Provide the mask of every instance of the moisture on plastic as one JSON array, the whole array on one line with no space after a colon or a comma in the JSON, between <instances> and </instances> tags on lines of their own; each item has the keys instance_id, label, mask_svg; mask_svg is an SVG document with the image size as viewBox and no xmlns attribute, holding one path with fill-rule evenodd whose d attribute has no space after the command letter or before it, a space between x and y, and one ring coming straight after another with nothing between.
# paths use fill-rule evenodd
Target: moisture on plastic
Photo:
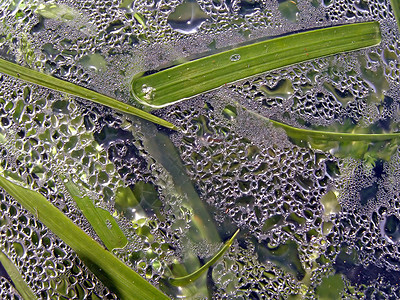
<instances>
[{"instance_id":1,"label":"moisture on plastic","mask_svg":"<svg viewBox=\"0 0 400 300\"><path fill-rule=\"evenodd\" d=\"M58 174L74 174L89 191L96 205L110 212L129 239L127 247L115 251L115 255L155 285L163 286L174 297L206 297L239 299L289 297L303 294L306 286L308 296L389 298L399 294L398 282L400 267L399 234L400 156L397 143L393 143L384 148L391 151L386 159L369 162L365 159L337 158L334 151L313 150L307 141L294 145L285 134L252 115L251 111L300 127L345 125L349 130L360 127L376 130L398 131L399 84L400 80L398 31L393 14L387 1L272 1L270 5L263 1L167 1L129 0L112 2L63 1L64 5L41 4L25 1L7 1L1 5L0 56L129 102L128 76L156 69L173 61L205 53L211 43L218 50L253 40L318 27L372 20L380 21L384 43L374 49L328 59L324 58L256 76L156 112L182 128L183 133L165 133L174 141L184 169L177 169L176 157L163 156L169 165L169 171L146 150L146 142L153 136L165 132L144 131L149 125L113 112L104 107L3 76L0 103L0 164L2 172L17 182L40 192L94 238L100 241L59 181ZM0 192L0 244L31 288L41 298L68 298L117 299L92 273L71 249L5 193ZM179 192L180 185L192 183L213 219L207 220L207 227L215 224L222 238L228 238L234 226L246 231L227 254L210 269L207 282L201 280L187 289L169 289L161 284L164 276L169 276L174 261L179 260L194 269L197 256L189 251L200 248L205 259L216 245L196 238L187 233L198 217ZM6 277L0 277L0 299L16 299L19 295ZM180 18L173 14L188 3L197 9L194 14L188 9ZM91 55L99 53L104 59L99 66L89 60ZM172 182L169 172L181 173L182 182ZM181 20L185 26L182 33L173 23ZM291 260L286 260L289 244L294 250Z\"/></svg>"}]
</instances>

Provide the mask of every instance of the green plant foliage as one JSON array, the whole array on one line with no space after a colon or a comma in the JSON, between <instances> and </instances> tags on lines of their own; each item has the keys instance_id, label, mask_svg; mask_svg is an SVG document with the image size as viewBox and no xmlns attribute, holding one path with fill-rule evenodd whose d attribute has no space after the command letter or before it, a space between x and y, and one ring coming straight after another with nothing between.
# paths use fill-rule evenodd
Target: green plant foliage
<instances>
[{"instance_id":1,"label":"green plant foliage","mask_svg":"<svg viewBox=\"0 0 400 300\"><path fill-rule=\"evenodd\" d=\"M398 146L400 138L400 132L385 133L381 128L381 133L368 133L369 128L364 128L358 127L354 124L346 124L338 126L334 126L330 127L331 131L308 129L294 127L265 117L253 111L242 107L242 109L255 116L266 121L276 127L284 129L288 137L296 144L303 147L309 147L329 152L340 158L351 157L365 160L368 165L373 165L377 159L382 159L388 161L396 150ZM239 107L240 103L234 102Z\"/></svg>"},{"instance_id":2,"label":"green plant foliage","mask_svg":"<svg viewBox=\"0 0 400 300\"><path fill-rule=\"evenodd\" d=\"M0 252L0 262L10 277L15 288L24 300L32 300L37 299L37 298L26 283L19 272L17 268L13 263L7 256L6 254L1 251Z\"/></svg>"},{"instance_id":3,"label":"green plant foliage","mask_svg":"<svg viewBox=\"0 0 400 300\"><path fill-rule=\"evenodd\" d=\"M79 256L85 264L109 289L115 293L122 299L169 299L163 293L149 283L137 273L128 267L112 254L101 246L93 239L84 232L59 210L48 201L39 193L15 184L0 175L0 186L24 207L34 215L55 234L72 248Z\"/></svg>"},{"instance_id":4,"label":"green plant foliage","mask_svg":"<svg viewBox=\"0 0 400 300\"><path fill-rule=\"evenodd\" d=\"M123 248L127 243L127 239L125 235L113 217L108 211L94 205L93 201L87 196L82 196L81 192L78 187L70 180L66 180L68 181L64 181L64 185L80 209L102 241L109 251L118 248Z\"/></svg>"},{"instance_id":5,"label":"green plant foliage","mask_svg":"<svg viewBox=\"0 0 400 300\"><path fill-rule=\"evenodd\" d=\"M391 0L390 2L396 19L399 30L400 30L400 1L398 0Z\"/></svg>"},{"instance_id":6,"label":"green plant foliage","mask_svg":"<svg viewBox=\"0 0 400 300\"><path fill-rule=\"evenodd\" d=\"M144 17L139 13L135 13L134 16L134 17L143 27L145 29L147 28Z\"/></svg>"},{"instance_id":7,"label":"green plant foliage","mask_svg":"<svg viewBox=\"0 0 400 300\"><path fill-rule=\"evenodd\" d=\"M338 132L296 128L273 120L269 120L273 125L284 129L289 137L296 143L302 146L308 145L312 148L321 150L331 152L336 156L341 158L350 157L365 160L367 164L373 165L377 159L382 159L389 161L392 155L397 149L400 138L400 132L388 133L365 133L369 128L357 128L353 126L339 129L347 132ZM362 130L364 133L357 133Z\"/></svg>"},{"instance_id":8,"label":"green plant foliage","mask_svg":"<svg viewBox=\"0 0 400 300\"><path fill-rule=\"evenodd\" d=\"M142 103L154 107L162 107L193 96L219 87L225 84L234 82L257 74L313 59L343 52L355 50L379 44L381 39L379 26L378 22L367 22L320 29L293 34L244 46L191 61L145 76L134 78L132 82L132 92L135 98Z\"/></svg>"},{"instance_id":9,"label":"green plant foliage","mask_svg":"<svg viewBox=\"0 0 400 300\"><path fill-rule=\"evenodd\" d=\"M273 120L269 120L273 125L284 129L289 137L296 139L313 139L323 141L339 141L343 142L348 141L357 141L370 142L385 141L400 138L400 133L381 133L377 134L363 133L354 133L334 132L315 130L305 129L293 127Z\"/></svg>"},{"instance_id":10,"label":"green plant foliage","mask_svg":"<svg viewBox=\"0 0 400 300\"><path fill-rule=\"evenodd\" d=\"M176 126L164 120L137 108L112 98L80 86L28 68L19 65L0 58L0 72L14 77L20 79L39 85L55 90L86 99L109 107L128 114L134 115L149 121L174 130L179 130Z\"/></svg>"},{"instance_id":11,"label":"green plant foliage","mask_svg":"<svg viewBox=\"0 0 400 300\"><path fill-rule=\"evenodd\" d=\"M199 278L207 269L218 261L230 247L240 230L238 229L234 234L225 244L215 255L214 257L196 271L188 275L181 277L176 278L172 278L169 280L171 284L178 286L183 286L189 284Z\"/></svg>"}]
</instances>

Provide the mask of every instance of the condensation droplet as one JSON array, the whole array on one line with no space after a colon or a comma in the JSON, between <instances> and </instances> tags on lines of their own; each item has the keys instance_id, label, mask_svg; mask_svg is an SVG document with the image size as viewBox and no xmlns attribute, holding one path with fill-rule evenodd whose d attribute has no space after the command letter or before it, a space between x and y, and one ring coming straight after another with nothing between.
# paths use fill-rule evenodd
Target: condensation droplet
<instances>
[{"instance_id":1,"label":"condensation droplet","mask_svg":"<svg viewBox=\"0 0 400 300\"><path fill-rule=\"evenodd\" d=\"M108 229L111 229L112 227L112 222L111 224L110 220L107 219L106 221L106 225Z\"/></svg>"},{"instance_id":2,"label":"condensation droplet","mask_svg":"<svg viewBox=\"0 0 400 300\"><path fill-rule=\"evenodd\" d=\"M156 89L150 86L148 86L145 84L143 84L142 87L142 91L144 100L149 101L153 99L154 99L154 94Z\"/></svg>"},{"instance_id":3,"label":"condensation droplet","mask_svg":"<svg viewBox=\"0 0 400 300\"><path fill-rule=\"evenodd\" d=\"M239 54L233 54L230 58L231 61L234 62L239 61L241 57Z\"/></svg>"},{"instance_id":4,"label":"condensation droplet","mask_svg":"<svg viewBox=\"0 0 400 300\"><path fill-rule=\"evenodd\" d=\"M208 16L201 8L197 1L191 0L186 0L176 7L174 12L171 13L168 17L168 24L176 31L185 34L192 34L197 32L202 24L204 23Z\"/></svg>"}]
</instances>

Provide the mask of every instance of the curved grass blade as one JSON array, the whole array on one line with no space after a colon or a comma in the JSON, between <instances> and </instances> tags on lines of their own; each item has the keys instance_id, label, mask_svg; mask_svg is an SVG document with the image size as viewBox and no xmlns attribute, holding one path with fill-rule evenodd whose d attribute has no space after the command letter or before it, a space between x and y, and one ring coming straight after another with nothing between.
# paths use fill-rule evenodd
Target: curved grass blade
<instances>
[{"instance_id":1,"label":"curved grass blade","mask_svg":"<svg viewBox=\"0 0 400 300\"><path fill-rule=\"evenodd\" d=\"M26 283L22 277L18 269L3 251L0 251L0 262L3 266L12 281L13 285L14 283L15 288L24 300L34 300L38 298L35 295Z\"/></svg>"},{"instance_id":2,"label":"curved grass blade","mask_svg":"<svg viewBox=\"0 0 400 300\"><path fill-rule=\"evenodd\" d=\"M343 52L356 50L379 44L381 39L379 26L378 22L368 22L321 29L298 33L252 44L215 54L175 66L150 75L140 77L132 79L132 94L139 102L152 107L163 107L201 93L215 89L225 84L234 82L257 74L306 61Z\"/></svg>"},{"instance_id":3,"label":"curved grass blade","mask_svg":"<svg viewBox=\"0 0 400 300\"><path fill-rule=\"evenodd\" d=\"M127 243L127 239L125 235L111 214L107 211L99 207L96 207L93 202L89 197L82 195L78 187L70 180L64 180L64 185L78 206L108 250L112 250L118 248L123 248Z\"/></svg>"},{"instance_id":4,"label":"curved grass blade","mask_svg":"<svg viewBox=\"0 0 400 300\"><path fill-rule=\"evenodd\" d=\"M107 96L77 85L54 77L16 64L0 58L0 72L14 77L20 79L58 91L64 92L68 94L86 99L90 101L98 103L125 113L133 115L174 130L178 130L178 128L173 124L155 116L130 105Z\"/></svg>"},{"instance_id":5,"label":"curved grass blade","mask_svg":"<svg viewBox=\"0 0 400 300\"><path fill-rule=\"evenodd\" d=\"M118 259L111 253L103 248L93 239L84 232L59 210L54 206L41 194L13 183L1 176L0 177L0 186L24 207L37 217L41 222L66 243L75 251L89 269L112 291L118 295L120 299L169 299L163 293L149 283L138 274Z\"/></svg>"},{"instance_id":6,"label":"curved grass blade","mask_svg":"<svg viewBox=\"0 0 400 300\"><path fill-rule=\"evenodd\" d=\"M216 254L214 257L200 268L194 272L188 275L182 277L174 278L169 279L169 280L172 285L179 286L183 286L189 284L199 278L208 268L219 260L229 248L238 234L240 230L239 228L234 234L225 244Z\"/></svg>"},{"instance_id":7,"label":"curved grass blade","mask_svg":"<svg viewBox=\"0 0 400 300\"><path fill-rule=\"evenodd\" d=\"M315 139L329 141L365 141L370 142L385 141L400 138L400 132L392 133L371 134L351 133L333 132L314 130L304 129L293 127L289 125L272 120L268 119L272 124L276 126L284 129L289 137L297 139L301 139L305 140L310 139Z\"/></svg>"}]
</instances>

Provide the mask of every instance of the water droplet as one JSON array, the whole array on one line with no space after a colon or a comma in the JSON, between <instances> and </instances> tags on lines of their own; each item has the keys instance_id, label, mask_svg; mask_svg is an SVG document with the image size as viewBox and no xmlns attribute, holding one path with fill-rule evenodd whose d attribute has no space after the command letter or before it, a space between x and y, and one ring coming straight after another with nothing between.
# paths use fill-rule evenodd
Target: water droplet
<instances>
[{"instance_id":1,"label":"water droplet","mask_svg":"<svg viewBox=\"0 0 400 300\"><path fill-rule=\"evenodd\" d=\"M295 1L289 0L285 0L283 1L279 1L279 6L278 8L282 16L288 20L292 22L296 22L297 18L297 14L299 13L299 10Z\"/></svg>"},{"instance_id":2,"label":"water droplet","mask_svg":"<svg viewBox=\"0 0 400 300\"><path fill-rule=\"evenodd\" d=\"M108 229L111 229L112 227L112 222L111 224L110 220L107 219L106 221L106 225Z\"/></svg>"},{"instance_id":3,"label":"water droplet","mask_svg":"<svg viewBox=\"0 0 400 300\"><path fill-rule=\"evenodd\" d=\"M202 23L206 20L208 16L202 10L197 2L193 0L186 0L181 4L176 7L174 12L171 13L168 17L168 24L175 30L181 33L187 34L191 34L197 32Z\"/></svg>"},{"instance_id":4,"label":"water droplet","mask_svg":"<svg viewBox=\"0 0 400 300\"><path fill-rule=\"evenodd\" d=\"M233 54L230 58L231 61L234 62L239 61L241 57L239 54Z\"/></svg>"},{"instance_id":5,"label":"water droplet","mask_svg":"<svg viewBox=\"0 0 400 300\"><path fill-rule=\"evenodd\" d=\"M400 242L400 220L394 215L388 215L390 216L385 216L385 218L381 221L380 226L381 235L389 242L393 244L396 244Z\"/></svg>"},{"instance_id":6,"label":"water droplet","mask_svg":"<svg viewBox=\"0 0 400 300\"><path fill-rule=\"evenodd\" d=\"M241 15L251 15L256 13L256 12L261 10L261 4L253 0L242 0L239 4L240 8L238 13Z\"/></svg>"},{"instance_id":7,"label":"water droplet","mask_svg":"<svg viewBox=\"0 0 400 300\"><path fill-rule=\"evenodd\" d=\"M105 70L107 66L107 63L105 59L101 54L95 53L93 54L87 55L83 57L79 60L79 62L82 66L86 68L91 69L97 72L100 72Z\"/></svg>"},{"instance_id":8,"label":"water droplet","mask_svg":"<svg viewBox=\"0 0 400 300\"><path fill-rule=\"evenodd\" d=\"M143 84L142 87L143 98L144 100L149 101L154 99L154 94L156 89L152 87L148 86L145 84Z\"/></svg>"}]
</instances>

